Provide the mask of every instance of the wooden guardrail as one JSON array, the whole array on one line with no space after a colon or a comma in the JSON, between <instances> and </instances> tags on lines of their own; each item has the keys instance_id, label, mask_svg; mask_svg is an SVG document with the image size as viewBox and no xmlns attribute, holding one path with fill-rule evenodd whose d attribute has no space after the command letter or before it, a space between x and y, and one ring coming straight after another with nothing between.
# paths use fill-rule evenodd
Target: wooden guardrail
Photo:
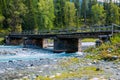
<instances>
[{"instance_id":1,"label":"wooden guardrail","mask_svg":"<svg viewBox=\"0 0 120 80\"><path fill-rule=\"evenodd\" d=\"M117 24L113 24L109 26L96 26L86 27L76 28L62 29L58 30L54 30L46 31L48 30L44 31L46 30L42 31L44 30L40 31L23 31L20 33L18 33L14 32L10 34L14 35L18 34L23 35L30 35L37 34L35 35L39 34L38 35L42 34L40 35L45 34L43 35L50 34L63 34L76 33L82 33L87 32L85 33L90 32L88 33L93 32L104 32L111 31L112 35L114 35L112 34L116 31L120 32L120 26L116 25Z\"/></svg>"}]
</instances>

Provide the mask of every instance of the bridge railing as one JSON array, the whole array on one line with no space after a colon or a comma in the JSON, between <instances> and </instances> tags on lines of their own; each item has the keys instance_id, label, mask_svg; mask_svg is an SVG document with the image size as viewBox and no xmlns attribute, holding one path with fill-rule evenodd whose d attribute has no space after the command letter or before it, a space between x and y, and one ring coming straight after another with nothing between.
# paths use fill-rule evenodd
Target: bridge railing
<instances>
[{"instance_id":1,"label":"bridge railing","mask_svg":"<svg viewBox=\"0 0 120 80\"><path fill-rule=\"evenodd\" d=\"M113 24L109 26L92 26L90 27L86 26L88 27L74 28L65 29L55 30L56 29L52 30L48 31L49 30L35 31L23 31L20 33L14 33L16 32L10 34L17 34L28 35L32 35L35 34L33 35L38 34L40 35L40 34L44 35L49 34L66 34L70 33L68 34L73 33L78 33L91 32L102 32L111 31L112 35L114 31L119 31L120 33L120 26L116 25L117 24Z\"/></svg>"}]
</instances>

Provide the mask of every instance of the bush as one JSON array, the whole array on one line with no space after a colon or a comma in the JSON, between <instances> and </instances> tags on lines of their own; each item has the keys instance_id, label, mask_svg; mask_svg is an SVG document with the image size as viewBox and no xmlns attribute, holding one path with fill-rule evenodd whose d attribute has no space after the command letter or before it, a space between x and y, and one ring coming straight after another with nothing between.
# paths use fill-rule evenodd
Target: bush
<instances>
[{"instance_id":1,"label":"bush","mask_svg":"<svg viewBox=\"0 0 120 80\"><path fill-rule=\"evenodd\" d=\"M109 61L118 60L120 59L120 34L119 34L115 35L115 36L111 38L111 42L112 44L105 43L98 47L97 48L91 47L85 50L85 52L92 53L90 54L89 54L85 57L88 58L97 59L101 59Z\"/></svg>"}]
</instances>

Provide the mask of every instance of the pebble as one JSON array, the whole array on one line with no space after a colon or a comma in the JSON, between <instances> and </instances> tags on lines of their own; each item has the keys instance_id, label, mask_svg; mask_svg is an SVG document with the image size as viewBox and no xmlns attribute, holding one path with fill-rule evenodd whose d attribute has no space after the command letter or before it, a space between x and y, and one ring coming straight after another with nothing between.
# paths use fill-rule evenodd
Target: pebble
<instances>
[{"instance_id":1,"label":"pebble","mask_svg":"<svg viewBox=\"0 0 120 80\"><path fill-rule=\"evenodd\" d=\"M39 71L37 72L42 73L44 71Z\"/></svg>"},{"instance_id":2,"label":"pebble","mask_svg":"<svg viewBox=\"0 0 120 80\"><path fill-rule=\"evenodd\" d=\"M23 79L23 80L28 78L28 76L24 76Z\"/></svg>"},{"instance_id":3,"label":"pebble","mask_svg":"<svg viewBox=\"0 0 120 80\"><path fill-rule=\"evenodd\" d=\"M106 67L106 69L110 69L110 67Z\"/></svg>"},{"instance_id":4,"label":"pebble","mask_svg":"<svg viewBox=\"0 0 120 80\"><path fill-rule=\"evenodd\" d=\"M60 76L62 74L60 73L56 73L56 76Z\"/></svg>"},{"instance_id":5,"label":"pebble","mask_svg":"<svg viewBox=\"0 0 120 80\"><path fill-rule=\"evenodd\" d=\"M100 71L100 68L96 68L96 71Z\"/></svg>"},{"instance_id":6,"label":"pebble","mask_svg":"<svg viewBox=\"0 0 120 80\"><path fill-rule=\"evenodd\" d=\"M91 79L89 80L106 80L108 79L100 78L93 78Z\"/></svg>"},{"instance_id":7,"label":"pebble","mask_svg":"<svg viewBox=\"0 0 120 80\"><path fill-rule=\"evenodd\" d=\"M7 61L13 63L13 61L11 60Z\"/></svg>"},{"instance_id":8,"label":"pebble","mask_svg":"<svg viewBox=\"0 0 120 80\"><path fill-rule=\"evenodd\" d=\"M32 63L30 66L34 66Z\"/></svg>"},{"instance_id":9,"label":"pebble","mask_svg":"<svg viewBox=\"0 0 120 80\"><path fill-rule=\"evenodd\" d=\"M88 63L88 65L92 65L92 63Z\"/></svg>"},{"instance_id":10,"label":"pebble","mask_svg":"<svg viewBox=\"0 0 120 80\"><path fill-rule=\"evenodd\" d=\"M7 68L7 70L12 71L16 69L13 68Z\"/></svg>"},{"instance_id":11,"label":"pebble","mask_svg":"<svg viewBox=\"0 0 120 80\"><path fill-rule=\"evenodd\" d=\"M24 75L20 73L19 75L18 73L18 76L22 76Z\"/></svg>"},{"instance_id":12,"label":"pebble","mask_svg":"<svg viewBox=\"0 0 120 80\"><path fill-rule=\"evenodd\" d=\"M0 74L4 73L6 71L4 70L0 70Z\"/></svg>"},{"instance_id":13,"label":"pebble","mask_svg":"<svg viewBox=\"0 0 120 80\"><path fill-rule=\"evenodd\" d=\"M49 67L49 65L45 65L42 67Z\"/></svg>"},{"instance_id":14,"label":"pebble","mask_svg":"<svg viewBox=\"0 0 120 80\"><path fill-rule=\"evenodd\" d=\"M49 78L54 78L55 76L56 75L53 75L49 76Z\"/></svg>"}]
</instances>

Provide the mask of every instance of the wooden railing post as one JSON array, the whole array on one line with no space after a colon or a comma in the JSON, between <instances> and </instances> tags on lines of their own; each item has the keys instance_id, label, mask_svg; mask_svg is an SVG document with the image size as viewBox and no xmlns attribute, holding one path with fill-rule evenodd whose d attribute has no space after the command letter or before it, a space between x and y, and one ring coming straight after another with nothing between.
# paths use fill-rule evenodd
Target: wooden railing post
<instances>
[{"instance_id":1,"label":"wooden railing post","mask_svg":"<svg viewBox=\"0 0 120 80\"><path fill-rule=\"evenodd\" d=\"M114 33L114 27L112 22L112 37Z\"/></svg>"}]
</instances>

